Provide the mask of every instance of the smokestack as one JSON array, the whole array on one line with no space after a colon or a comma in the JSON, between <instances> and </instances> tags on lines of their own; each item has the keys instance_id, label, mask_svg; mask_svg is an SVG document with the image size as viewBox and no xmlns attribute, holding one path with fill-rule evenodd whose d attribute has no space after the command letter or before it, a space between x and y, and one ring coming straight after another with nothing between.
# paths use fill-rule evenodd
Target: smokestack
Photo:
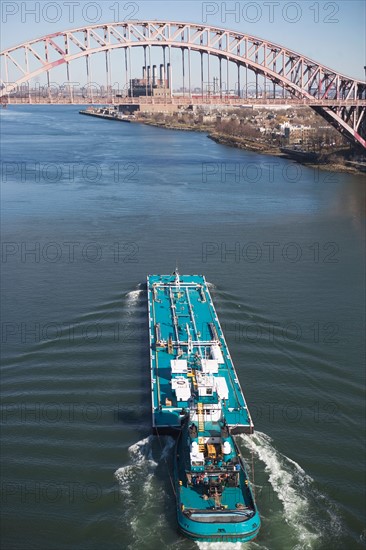
<instances>
[{"instance_id":1,"label":"smokestack","mask_svg":"<svg viewBox=\"0 0 366 550\"><path fill-rule=\"evenodd\" d=\"M171 88L171 65L169 62L167 65L167 87L170 88Z\"/></svg>"},{"instance_id":2,"label":"smokestack","mask_svg":"<svg viewBox=\"0 0 366 550\"><path fill-rule=\"evenodd\" d=\"M148 65L147 68L147 82L149 86L150 84L150 65Z\"/></svg>"},{"instance_id":3,"label":"smokestack","mask_svg":"<svg viewBox=\"0 0 366 550\"><path fill-rule=\"evenodd\" d=\"M160 85L163 86L164 86L163 79L164 81L164 65L162 64L160 64Z\"/></svg>"},{"instance_id":4,"label":"smokestack","mask_svg":"<svg viewBox=\"0 0 366 550\"><path fill-rule=\"evenodd\" d=\"M152 77L153 81L152 84L154 88L156 85L156 78L157 66L155 65L153 65Z\"/></svg>"},{"instance_id":5,"label":"smokestack","mask_svg":"<svg viewBox=\"0 0 366 550\"><path fill-rule=\"evenodd\" d=\"M146 79L146 66L143 66L142 78L145 79Z\"/></svg>"}]
</instances>

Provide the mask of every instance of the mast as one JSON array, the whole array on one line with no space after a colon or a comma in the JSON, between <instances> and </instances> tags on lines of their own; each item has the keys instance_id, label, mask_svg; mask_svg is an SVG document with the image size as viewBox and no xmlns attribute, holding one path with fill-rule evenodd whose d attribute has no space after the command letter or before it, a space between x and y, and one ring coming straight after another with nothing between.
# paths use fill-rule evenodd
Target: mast
<instances>
[{"instance_id":1,"label":"mast","mask_svg":"<svg viewBox=\"0 0 366 550\"><path fill-rule=\"evenodd\" d=\"M176 266L175 271L174 270L173 274L175 277L175 285L179 287L180 285L180 279L179 275L178 266Z\"/></svg>"}]
</instances>

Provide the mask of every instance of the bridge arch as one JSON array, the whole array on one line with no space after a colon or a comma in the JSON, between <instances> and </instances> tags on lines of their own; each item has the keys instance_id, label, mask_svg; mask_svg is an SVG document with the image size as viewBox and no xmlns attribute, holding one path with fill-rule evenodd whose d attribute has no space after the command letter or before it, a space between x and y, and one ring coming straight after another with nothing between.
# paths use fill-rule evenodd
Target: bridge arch
<instances>
[{"instance_id":1,"label":"bridge arch","mask_svg":"<svg viewBox=\"0 0 366 550\"><path fill-rule=\"evenodd\" d=\"M7 49L1 52L2 78L0 98L11 98L11 94L23 84L38 76L64 64L68 67L73 61L85 57L88 63L91 56L106 51L106 61L108 70L107 54L117 49L146 48L157 47L194 51L219 58L221 75L221 60L234 63L239 67L245 67L287 91L295 98L307 104L320 114L348 139L366 149L366 83L346 76L292 50L261 38L223 28L191 23L162 21L127 21L118 23L97 24L59 32L44 36ZM11 83L9 77L9 65L19 74Z\"/></svg>"}]
</instances>

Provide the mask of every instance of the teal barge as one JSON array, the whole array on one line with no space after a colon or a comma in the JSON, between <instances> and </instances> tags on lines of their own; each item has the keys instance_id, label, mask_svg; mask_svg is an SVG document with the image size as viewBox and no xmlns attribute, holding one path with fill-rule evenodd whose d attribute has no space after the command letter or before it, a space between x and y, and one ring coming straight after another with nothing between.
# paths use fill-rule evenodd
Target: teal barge
<instances>
[{"instance_id":1,"label":"teal barge","mask_svg":"<svg viewBox=\"0 0 366 550\"><path fill-rule=\"evenodd\" d=\"M174 434L181 429L182 421L194 402L193 393L199 394L205 420L219 421L223 415L232 433L253 433L253 424L209 291L205 278L201 275L180 275L176 272L172 275L149 275L147 281L150 348L151 387L152 399L152 423L154 432ZM191 419L197 421L197 413Z\"/></svg>"},{"instance_id":2,"label":"teal barge","mask_svg":"<svg viewBox=\"0 0 366 550\"><path fill-rule=\"evenodd\" d=\"M184 535L194 540L217 542L246 542L256 537L260 528L260 518L246 469L233 435L241 432L253 434L253 424L205 279L202 275L179 275L177 271L171 275L150 275L147 279L149 323L152 408L152 424L155 433L170 433L177 436L174 461L174 478L176 497L178 526Z\"/></svg>"}]
</instances>

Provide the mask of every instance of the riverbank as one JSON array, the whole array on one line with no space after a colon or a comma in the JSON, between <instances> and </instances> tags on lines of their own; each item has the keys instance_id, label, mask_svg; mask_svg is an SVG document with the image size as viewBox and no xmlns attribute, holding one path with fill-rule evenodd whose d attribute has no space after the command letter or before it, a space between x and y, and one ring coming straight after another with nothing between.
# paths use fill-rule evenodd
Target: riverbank
<instances>
[{"instance_id":1,"label":"riverbank","mask_svg":"<svg viewBox=\"0 0 366 550\"><path fill-rule=\"evenodd\" d=\"M287 152L283 152L279 147L273 146L262 142L258 142L240 137L231 136L214 132L207 135L208 137L214 141L221 144L267 155L287 158L305 166L333 172L340 172L359 175L364 173L365 169L362 165L362 163L353 163L356 165L347 165L340 162L336 162L327 159L325 155L323 156L323 160L315 163L314 160L308 161L303 159L299 159L295 152L293 156L287 149ZM349 162L342 159L339 161ZM335 156L333 152L331 156Z\"/></svg>"},{"instance_id":2,"label":"riverbank","mask_svg":"<svg viewBox=\"0 0 366 550\"><path fill-rule=\"evenodd\" d=\"M252 139L227 135L222 133L216 132L209 132L208 137L217 143L228 146L247 150L252 152L256 152L273 156L285 156L278 147L259 141Z\"/></svg>"},{"instance_id":3,"label":"riverbank","mask_svg":"<svg viewBox=\"0 0 366 550\"><path fill-rule=\"evenodd\" d=\"M116 111L111 112L108 108L80 110L79 114L100 118L125 122L141 123L163 129L206 133L208 138L219 144L269 156L287 158L305 166L322 170L355 174L364 174L366 170L366 162L350 161L348 149L329 152L331 153L311 153L303 152L298 149L285 148L261 138L238 136L220 131L211 123L205 123L197 120L189 119L183 120L176 117L165 118L160 120L155 117L146 116L124 115Z\"/></svg>"},{"instance_id":4,"label":"riverbank","mask_svg":"<svg viewBox=\"0 0 366 550\"><path fill-rule=\"evenodd\" d=\"M197 123L191 124L179 122L165 121L158 121L151 119L136 118L133 122L137 122L156 127L173 130L201 132L207 133L207 137L219 144L261 154L277 157L288 158L298 163L311 168L317 168L321 170L346 173L358 175L365 173L365 168L360 168L361 163L344 164L350 161L345 160L344 157L340 157L338 163L334 158L329 159L323 154L321 161L317 162L313 160L309 161L299 159L297 155L291 155L287 149L286 153L282 151L280 147L258 140L234 136L214 131L212 131L212 126ZM328 155L334 157L336 153L332 153Z\"/></svg>"},{"instance_id":5,"label":"riverbank","mask_svg":"<svg viewBox=\"0 0 366 550\"><path fill-rule=\"evenodd\" d=\"M143 123L143 124L164 129L172 130L187 131L201 132L208 133L209 129L206 125L192 124L188 124L179 122L173 123L175 122L169 122L157 121L149 119L136 118L133 122Z\"/></svg>"}]
</instances>

